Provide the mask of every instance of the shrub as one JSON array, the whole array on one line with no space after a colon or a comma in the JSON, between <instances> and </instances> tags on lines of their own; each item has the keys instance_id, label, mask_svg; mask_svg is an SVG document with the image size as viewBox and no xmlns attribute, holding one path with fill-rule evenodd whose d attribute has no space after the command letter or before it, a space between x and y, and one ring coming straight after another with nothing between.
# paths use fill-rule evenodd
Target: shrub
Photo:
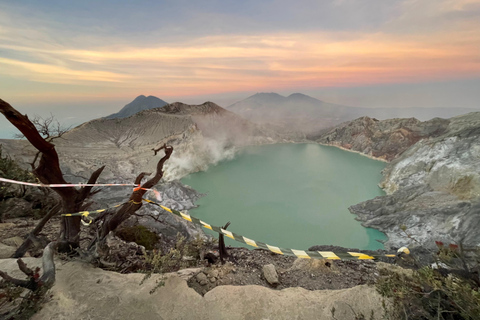
<instances>
[{"instance_id":1,"label":"shrub","mask_svg":"<svg viewBox=\"0 0 480 320\"><path fill-rule=\"evenodd\" d=\"M197 264L200 257L200 252L204 250L205 244L202 238L198 236L193 240L187 241L185 237L178 233L176 243L174 247L169 249L167 253L163 254L160 250L154 250L150 253L147 253L145 258L149 267L144 278L143 278L142 283L150 277L154 273L162 274L168 272L176 271L183 268L191 267ZM156 286L149 292L152 293L159 287L164 285L164 281L158 281Z\"/></svg>"},{"instance_id":2,"label":"shrub","mask_svg":"<svg viewBox=\"0 0 480 320\"><path fill-rule=\"evenodd\" d=\"M4 155L1 144L0 146L0 176L4 178L21 181L30 182L35 182L35 177L32 173L27 170L22 169L9 155ZM5 199L10 192L14 197L12 189L10 185L6 183L0 182L0 200ZM22 195L23 196L25 192L25 187L21 185Z\"/></svg>"},{"instance_id":3,"label":"shrub","mask_svg":"<svg viewBox=\"0 0 480 320\"><path fill-rule=\"evenodd\" d=\"M432 268L432 266L425 266L411 272L396 272L392 270L383 270L377 285L377 289L380 294L393 300L393 308L388 311L392 319L439 319L445 320L480 319L480 299L478 274L471 272L465 261L465 253L462 246L453 245L445 246L440 242L436 242L439 249L436 255L438 265L447 267ZM463 266L463 269L457 269L456 266Z\"/></svg>"},{"instance_id":4,"label":"shrub","mask_svg":"<svg viewBox=\"0 0 480 320\"><path fill-rule=\"evenodd\" d=\"M129 242L134 242L145 247L146 250L153 250L156 246L159 239L158 235L156 233L149 230L145 227L141 225L136 225L138 226L126 227L116 231L116 235L123 240Z\"/></svg>"}]
</instances>

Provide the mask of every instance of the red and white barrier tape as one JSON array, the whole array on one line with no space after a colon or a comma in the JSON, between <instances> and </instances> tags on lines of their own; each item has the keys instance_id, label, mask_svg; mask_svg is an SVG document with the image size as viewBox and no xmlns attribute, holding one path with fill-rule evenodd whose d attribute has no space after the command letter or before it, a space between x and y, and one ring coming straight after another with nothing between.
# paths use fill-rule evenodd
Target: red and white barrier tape
<instances>
[{"instance_id":1,"label":"red and white barrier tape","mask_svg":"<svg viewBox=\"0 0 480 320\"><path fill-rule=\"evenodd\" d=\"M4 178L0 178L0 182L4 182L16 184L32 186L41 187L48 187L52 188L67 187L99 187L104 186L102 187L109 186L128 186L139 187L139 185L128 183L130 184L84 184L80 183L78 184L44 184L32 183L20 181L13 180Z\"/></svg>"}]
</instances>

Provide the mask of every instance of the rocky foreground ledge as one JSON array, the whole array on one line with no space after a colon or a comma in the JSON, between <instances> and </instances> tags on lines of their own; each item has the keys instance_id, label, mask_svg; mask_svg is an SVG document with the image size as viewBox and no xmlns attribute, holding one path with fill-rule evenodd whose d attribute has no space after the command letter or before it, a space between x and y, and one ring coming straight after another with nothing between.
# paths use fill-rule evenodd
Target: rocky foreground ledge
<instances>
[{"instance_id":1,"label":"rocky foreground ledge","mask_svg":"<svg viewBox=\"0 0 480 320\"><path fill-rule=\"evenodd\" d=\"M382 305L382 298L374 286L347 284L349 276L355 276L358 272L351 271L339 266L326 267L323 261L313 261L301 260L288 263L280 259L275 262L278 271L285 274L280 276L283 282L286 273L300 272L304 277L298 281L315 282L315 278L342 278L346 285L337 290L308 290L301 287L272 290L265 286L251 284L250 278L265 282L259 271L254 268L247 274L242 267L229 264L204 268L184 269L164 276L156 274L140 285L144 275L139 273L121 274L92 267L88 264L76 261L68 262L57 260L57 273L55 286L50 291L49 298L38 313L31 318L37 320L50 319L186 319L332 319L332 308L337 319L355 319L358 314L368 315L368 319L382 319L385 310ZM6 270L13 275L20 275L14 259L0 259L0 270ZM223 285L210 286L218 281L228 281L229 278L243 278L246 285ZM198 292L198 287L208 287L198 283L202 275L210 287L204 294ZM42 264L38 258L24 258L25 262L32 267ZM166 279L165 286L158 288L153 294L149 293L160 279ZM373 276L377 273L375 264L371 263L370 267L366 269ZM283 264L290 265L289 270L280 271ZM330 286L334 287L337 280L332 280Z\"/></svg>"},{"instance_id":2,"label":"rocky foreground ledge","mask_svg":"<svg viewBox=\"0 0 480 320\"><path fill-rule=\"evenodd\" d=\"M380 121L364 117L342 125L326 133L316 140L320 142L334 145L391 161L384 170L380 186L386 191L387 195L363 202L348 209L357 216L364 226L377 229L387 234L386 247L416 246L435 247L434 241L441 241L447 243L461 243L467 246L480 246L480 240L480 144L480 113L471 113L449 119L435 119L424 122L413 119L395 119Z\"/></svg>"}]
</instances>

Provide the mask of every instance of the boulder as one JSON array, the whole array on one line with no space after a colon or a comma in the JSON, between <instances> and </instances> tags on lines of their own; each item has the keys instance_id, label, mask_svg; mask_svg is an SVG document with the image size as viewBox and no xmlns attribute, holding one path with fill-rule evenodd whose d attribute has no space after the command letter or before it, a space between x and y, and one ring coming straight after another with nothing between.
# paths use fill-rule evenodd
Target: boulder
<instances>
[{"instance_id":1,"label":"boulder","mask_svg":"<svg viewBox=\"0 0 480 320\"><path fill-rule=\"evenodd\" d=\"M16 250L16 248L11 246L6 245L2 243L0 243L0 259L4 259L9 258L13 255Z\"/></svg>"},{"instance_id":2,"label":"boulder","mask_svg":"<svg viewBox=\"0 0 480 320\"><path fill-rule=\"evenodd\" d=\"M268 283L272 285L276 285L279 284L278 274L277 274L275 266L272 264L267 264L269 265L264 265L262 269L264 278L265 278Z\"/></svg>"},{"instance_id":3,"label":"boulder","mask_svg":"<svg viewBox=\"0 0 480 320\"><path fill-rule=\"evenodd\" d=\"M0 223L0 231L5 230L11 229L11 228L15 227L15 224L13 223Z\"/></svg>"},{"instance_id":4,"label":"boulder","mask_svg":"<svg viewBox=\"0 0 480 320\"><path fill-rule=\"evenodd\" d=\"M19 236L14 236L16 237L13 237L2 240L3 243L9 246L16 247L18 247L23 244L24 240L23 238Z\"/></svg>"},{"instance_id":5,"label":"boulder","mask_svg":"<svg viewBox=\"0 0 480 320\"><path fill-rule=\"evenodd\" d=\"M200 285L206 285L208 282L207 276L202 272L201 272L197 274L196 279Z\"/></svg>"}]
</instances>

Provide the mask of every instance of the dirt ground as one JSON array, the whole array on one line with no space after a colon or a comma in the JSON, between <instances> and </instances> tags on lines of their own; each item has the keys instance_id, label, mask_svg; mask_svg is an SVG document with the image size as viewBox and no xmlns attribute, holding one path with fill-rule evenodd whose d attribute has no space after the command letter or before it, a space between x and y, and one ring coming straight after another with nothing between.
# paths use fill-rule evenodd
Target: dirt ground
<instances>
[{"instance_id":1,"label":"dirt ground","mask_svg":"<svg viewBox=\"0 0 480 320\"><path fill-rule=\"evenodd\" d=\"M344 261L297 259L293 257L286 257L263 250L251 250L244 248L229 248L229 253L232 257L223 265L217 264L203 268L199 274L188 281L188 285L196 291L203 295L217 286L226 285L258 285L279 290L292 287L301 287L308 290L343 289L365 284L374 284L379 274L374 261ZM263 265L274 264L280 282L276 285L272 285L267 282L263 274Z\"/></svg>"},{"instance_id":2,"label":"dirt ground","mask_svg":"<svg viewBox=\"0 0 480 320\"><path fill-rule=\"evenodd\" d=\"M242 286L247 285L258 285L279 290L292 287L301 287L308 290L343 289L365 284L370 285L375 283L379 274L376 262L368 260L349 261L333 260L319 260L299 259L275 254L265 250L251 250L240 247L227 247L230 256L223 265L218 259L215 264L211 264L206 261L196 261L192 267L200 267L199 272L188 280L188 285L202 296L217 286L228 285ZM24 237L35 227L36 221L25 218L9 219L6 223L0 225L0 242L13 237ZM55 238L58 232L59 218L54 218L48 222L40 236L46 242ZM273 264L278 275L279 283L275 285L268 284L263 273L263 266ZM30 256L39 256L41 252L41 247L30 251ZM392 258L387 262L394 263L396 259ZM137 255L139 260L143 259L143 255ZM216 252L217 247L211 250ZM88 233L84 232L85 238Z\"/></svg>"}]
</instances>

